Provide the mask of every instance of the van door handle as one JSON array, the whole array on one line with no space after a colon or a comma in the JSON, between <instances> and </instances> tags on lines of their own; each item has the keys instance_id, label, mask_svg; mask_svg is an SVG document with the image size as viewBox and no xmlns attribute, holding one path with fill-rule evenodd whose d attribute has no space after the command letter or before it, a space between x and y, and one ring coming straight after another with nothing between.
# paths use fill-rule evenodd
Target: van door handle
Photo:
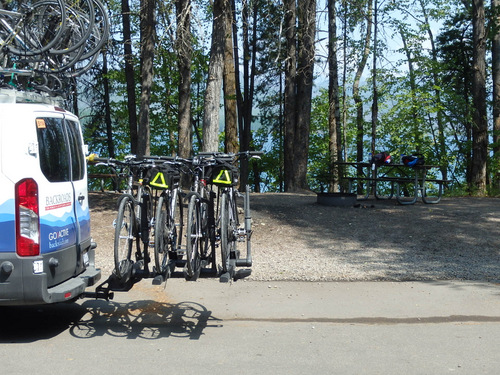
<instances>
[{"instance_id":1,"label":"van door handle","mask_svg":"<svg viewBox=\"0 0 500 375\"><path fill-rule=\"evenodd\" d=\"M78 198L79 203L82 204L82 203L85 199L85 196L82 194L80 194Z\"/></svg>"}]
</instances>

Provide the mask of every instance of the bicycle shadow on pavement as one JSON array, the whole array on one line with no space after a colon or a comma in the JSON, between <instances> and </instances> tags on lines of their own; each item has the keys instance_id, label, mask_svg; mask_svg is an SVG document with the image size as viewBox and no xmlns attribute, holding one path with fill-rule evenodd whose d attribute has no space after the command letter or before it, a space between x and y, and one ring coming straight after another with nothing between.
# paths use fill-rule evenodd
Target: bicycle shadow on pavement
<instances>
[{"instance_id":1,"label":"bicycle shadow on pavement","mask_svg":"<svg viewBox=\"0 0 500 375\"><path fill-rule=\"evenodd\" d=\"M168 337L186 338L196 340L200 338L207 327L222 327L222 320L213 317L211 312L201 305L193 302L182 302L174 304L149 300L134 301L126 303L101 300L86 300L82 303L64 303L51 305L29 306L0 306L0 344L17 343L27 343L54 338L67 330L74 337L84 339L107 335L129 339L139 338L148 339L158 339Z\"/></svg>"},{"instance_id":2,"label":"bicycle shadow on pavement","mask_svg":"<svg viewBox=\"0 0 500 375\"><path fill-rule=\"evenodd\" d=\"M126 303L120 303L112 301L94 300L89 300L82 303L87 313L69 327L70 334L74 337L84 339L107 335L129 339L141 338L150 340L171 337L186 338L198 341L207 327L222 327L222 320L213 317L211 311L207 310L204 306L194 302L182 302L174 304L149 300L133 301Z\"/></svg>"}]
</instances>

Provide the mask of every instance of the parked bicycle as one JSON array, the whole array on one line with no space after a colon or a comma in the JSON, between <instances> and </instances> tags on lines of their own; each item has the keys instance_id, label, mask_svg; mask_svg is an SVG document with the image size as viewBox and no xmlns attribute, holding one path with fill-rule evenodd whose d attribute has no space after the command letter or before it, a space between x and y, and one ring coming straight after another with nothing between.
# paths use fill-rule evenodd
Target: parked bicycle
<instances>
[{"instance_id":1,"label":"parked bicycle","mask_svg":"<svg viewBox=\"0 0 500 375\"><path fill-rule=\"evenodd\" d=\"M212 154L216 162L216 164L211 173L211 182L218 187L218 192L220 203L219 209L218 230L220 239L221 259L220 282L226 282L232 279L246 276L251 271L247 270L237 271L237 267L252 267L251 243L250 243L252 231L251 227L250 198L249 200L250 189L248 185L245 186L245 191L242 195L237 188L239 177L238 169L235 164L242 159L249 159L260 158L261 152L252 152L248 151L235 154L230 154L216 153ZM244 221L240 220L237 202L237 198L243 198L243 205ZM246 242L246 255L241 258L241 252L237 246L238 242Z\"/></svg>"},{"instance_id":2,"label":"parked bicycle","mask_svg":"<svg viewBox=\"0 0 500 375\"><path fill-rule=\"evenodd\" d=\"M239 177L238 168L234 164L243 158L256 158L262 153L254 152L243 152L236 154L217 153L201 153L191 159L184 160L190 167L190 172L193 178L191 192L187 195L188 205L186 244L186 251L187 257L184 275L187 280L196 280L202 270L218 274L223 282L236 278L245 276L250 270L242 271L238 274L235 267L250 267L252 263L250 243L251 227L249 196L249 186L244 195L240 194L236 187ZM241 228L236 201L238 197L244 197L245 227ZM247 257L242 258L236 244L236 242L247 241ZM217 266L216 251L219 247L221 251L221 263L219 269Z\"/></svg>"},{"instance_id":3,"label":"parked bicycle","mask_svg":"<svg viewBox=\"0 0 500 375\"><path fill-rule=\"evenodd\" d=\"M115 233L114 240L114 260L115 266L114 270L115 276L125 284L132 278L152 277L152 273L149 266L151 259L149 247L155 243L150 239L154 224L155 201L152 190L146 177L148 171L155 166L154 162L149 160L138 160L133 156L128 156L123 161L109 158L94 158L90 160L110 167L115 170L120 170L121 177L126 174L127 185L125 190L119 199L117 217L114 222Z\"/></svg>"},{"instance_id":4,"label":"parked bicycle","mask_svg":"<svg viewBox=\"0 0 500 375\"><path fill-rule=\"evenodd\" d=\"M161 191L157 202L155 214L154 241L155 269L157 275L161 277L156 282L161 282L167 279L178 261L182 261L184 253L182 248L183 230L183 215L182 192L180 186L180 171L183 164L170 158L158 158L163 162L150 170L149 184L154 188Z\"/></svg>"},{"instance_id":5,"label":"parked bicycle","mask_svg":"<svg viewBox=\"0 0 500 375\"><path fill-rule=\"evenodd\" d=\"M97 165L105 165L115 170L114 178L127 180L126 189L120 197L117 218L114 223L115 230L114 251L115 268L113 276L123 284L129 285L143 278L154 277L153 283L160 283L172 275L176 267L182 267L184 278L191 281L197 280L201 274L219 275L221 283L250 275L250 270L238 267L252 267L251 241L250 189L248 185L242 194L237 189L239 174L236 163L243 159L259 158L261 152L241 152L236 154L212 153L202 153L190 159L174 157L148 157L140 161L132 157L124 160L93 158ZM181 191L180 182L182 174L192 176L190 191L186 195ZM150 249L154 245L154 268L150 269ZM244 217L240 219L238 201L242 197ZM246 242L246 254L237 248L239 242ZM187 203L187 216L184 220L183 197ZM220 248L220 257L216 254Z\"/></svg>"},{"instance_id":6,"label":"parked bicycle","mask_svg":"<svg viewBox=\"0 0 500 375\"><path fill-rule=\"evenodd\" d=\"M185 279L193 281L198 279L202 268L206 271L216 273L217 269L215 253L216 243L218 239L216 236L215 223L214 200L216 195L207 184L207 175L209 168L216 162L211 158L207 158L198 155L190 159L177 159L183 162L192 180L190 191L186 196L188 206L187 210L186 229L186 257L183 271Z\"/></svg>"}]
</instances>

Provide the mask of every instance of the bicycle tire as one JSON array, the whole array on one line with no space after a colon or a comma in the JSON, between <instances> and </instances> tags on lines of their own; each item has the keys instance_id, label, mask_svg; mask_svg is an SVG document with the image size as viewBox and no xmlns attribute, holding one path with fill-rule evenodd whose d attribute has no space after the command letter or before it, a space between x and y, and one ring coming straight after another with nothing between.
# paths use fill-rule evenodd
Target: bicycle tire
<instances>
[{"instance_id":1,"label":"bicycle tire","mask_svg":"<svg viewBox=\"0 0 500 375\"><path fill-rule=\"evenodd\" d=\"M82 75L91 69L97 61L100 55L96 54L94 56L87 60L83 60L82 61L81 56L79 61L77 61L71 66L71 70L68 72L64 72L64 75L68 78L74 78L78 77Z\"/></svg>"},{"instance_id":2,"label":"bicycle tire","mask_svg":"<svg viewBox=\"0 0 500 375\"><path fill-rule=\"evenodd\" d=\"M150 235L154 228L154 217L152 216L154 212L154 200L151 188L147 185L143 186L142 204L140 218L140 225L141 239L144 246L145 254L150 243Z\"/></svg>"},{"instance_id":3,"label":"bicycle tire","mask_svg":"<svg viewBox=\"0 0 500 375\"><path fill-rule=\"evenodd\" d=\"M128 272L133 262L132 259L132 253L134 242L138 241L137 236L137 228L134 210L135 206L131 198L126 197L121 200L118 211L117 218L115 224L114 251L115 273L118 278L123 278Z\"/></svg>"},{"instance_id":4,"label":"bicycle tire","mask_svg":"<svg viewBox=\"0 0 500 375\"><path fill-rule=\"evenodd\" d=\"M170 214L172 231L175 231L175 236L172 236L171 245L169 248L169 255L173 258L177 258L177 255L182 246L183 232L183 224L184 226L183 217L183 204L181 195L179 189L174 189L172 192L172 198L170 206L171 207Z\"/></svg>"},{"instance_id":5,"label":"bicycle tire","mask_svg":"<svg viewBox=\"0 0 500 375\"><path fill-rule=\"evenodd\" d=\"M221 199L221 208L220 212L221 216L220 225L221 251L221 263L222 272L225 273L230 270L230 261L232 254L236 254L236 235L238 227L238 223L236 206L236 202L230 196L230 191L223 191Z\"/></svg>"},{"instance_id":6,"label":"bicycle tire","mask_svg":"<svg viewBox=\"0 0 500 375\"><path fill-rule=\"evenodd\" d=\"M94 0L79 0L71 2L66 1L66 28L59 43L49 50L51 54L63 54L71 52L82 46L87 41L93 30L95 19Z\"/></svg>"},{"instance_id":7,"label":"bicycle tire","mask_svg":"<svg viewBox=\"0 0 500 375\"><path fill-rule=\"evenodd\" d=\"M169 233L168 223L169 219L168 204L169 199L168 194L163 192L158 199L157 208L155 218L154 248L155 265L157 274L163 274L166 270L166 264L168 261L168 231Z\"/></svg>"},{"instance_id":8,"label":"bicycle tire","mask_svg":"<svg viewBox=\"0 0 500 375\"><path fill-rule=\"evenodd\" d=\"M199 276L201 264L199 253L200 241L203 235L202 233L200 203L199 197L193 194L190 198L188 206L186 251L186 264L184 268L184 276L187 281L195 281Z\"/></svg>"},{"instance_id":9,"label":"bicycle tire","mask_svg":"<svg viewBox=\"0 0 500 375\"><path fill-rule=\"evenodd\" d=\"M94 0L95 20L93 28L85 44L86 48L81 58L82 60L86 60L90 58L99 52L108 40L110 31L110 26L107 8L106 8L102 2L98 0Z\"/></svg>"},{"instance_id":10,"label":"bicycle tire","mask_svg":"<svg viewBox=\"0 0 500 375\"><path fill-rule=\"evenodd\" d=\"M169 259L177 259L177 253L181 246L182 242L183 213L181 201L177 190L162 193L158 201L155 226L155 260L156 272L165 276L167 270L167 266Z\"/></svg>"},{"instance_id":11,"label":"bicycle tire","mask_svg":"<svg viewBox=\"0 0 500 375\"><path fill-rule=\"evenodd\" d=\"M15 55L30 56L40 55L48 51L58 43L64 32L66 27L66 9L64 0L45 0L35 1L13 0L8 3L8 10L24 14L26 9L31 8L31 16L27 18L19 31L13 40L16 43L7 45L9 51Z\"/></svg>"}]
</instances>

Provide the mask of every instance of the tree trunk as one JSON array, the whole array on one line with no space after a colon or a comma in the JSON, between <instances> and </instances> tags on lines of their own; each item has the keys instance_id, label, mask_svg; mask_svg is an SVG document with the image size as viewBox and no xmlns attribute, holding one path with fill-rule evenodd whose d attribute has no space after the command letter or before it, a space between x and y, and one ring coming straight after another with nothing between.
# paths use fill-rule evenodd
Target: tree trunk
<instances>
[{"instance_id":1,"label":"tree trunk","mask_svg":"<svg viewBox=\"0 0 500 375\"><path fill-rule=\"evenodd\" d=\"M243 79L244 91L242 111L242 120L240 130L240 150L245 151L251 150L250 149L252 135L251 131L252 119L252 113L254 94L257 49L258 5L256 2L252 2L244 1L242 10L243 30L243 52L244 56L243 63ZM249 169L249 164L247 159L243 159L240 164L241 172L241 181L240 188L243 192L248 181ZM250 42L250 15L251 11L253 20L252 37ZM260 188L256 186L256 189Z\"/></svg>"},{"instance_id":2,"label":"tree trunk","mask_svg":"<svg viewBox=\"0 0 500 375\"><path fill-rule=\"evenodd\" d=\"M150 110L151 92L153 81L153 67L155 40L155 0L141 0L141 20L140 24L141 34L141 98L139 119L137 156L142 157L150 154L150 129L149 116Z\"/></svg>"},{"instance_id":3,"label":"tree trunk","mask_svg":"<svg viewBox=\"0 0 500 375\"><path fill-rule=\"evenodd\" d=\"M225 0L215 0L213 5L214 9L212 39L209 67L208 78L205 95L203 129L203 134L202 151L207 152L216 152L219 148L219 118L220 96L222 81L226 33L225 32L225 26L223 14Z\"/></svg>"},{"instance_id":4,"label":"tree trunk","mask_svg":"<svg viewBox=\"0 0 500 375\"><path fill-rule=\"evenodd\" d=\"M378 28L378 0L374 0L374 42L373 55L372 78L372 85L373 93L371 125L372 125L371 129L371 150L373 156L376 151L376 131L378 119L378 99L377 76L377 60Z\"/></svg>"},{"instance_id":5,"label":"tree trunk","mask_svg":"<svg viewBox=\"0 0 500 375\"><path fill-rule=\"evenodd\" d=\"M297 84L297 104L298 108L296 129L295 134L296 159L295 172L296 176L295 189L303 190L308 189L307 174L309 143L309 139L311 115L314 62L315 54L316 14L316 0L299 0L299 10L298 14L299 26L299 34L298 43L299 51L298 55Z\"/></svg>"},{"instance_id":6,"label":"tree trunk","mask_svg":"<svg viewBox=\"0 0 500 375\"><path fill-rule=\"evenodd\" d=\"M294 173L295 151L295 147L294 143L296 122L296 65L297 61L296 52L296 28L295 24L296 16L296 5L295 0L284 0L285 6L285 13L286 43L287 53L285 65L284 116L284 191L290 191L295 185Z\"/></svg>"},{"instance_id":7,"label":"tree trunk","mask_svg":"<svg viewBox=\"0 0 500 375\"><path fill-rule=\"evenodd\" d=\"M183 158L187 158L191 156L192 150L192 135L191 112L191 67L192 47L190 26L191 12L191 0L176 0L176 6L177 28L177 45L179 77L179 99L178 122L178 155Z\"/></svg>"},{"instance_id":8,"label":"tree trunk","mask_svg":"<svg viewBox=\"0 0 500 375\"><path fill-rule=\"evenodd\" d=\"M132 155L137 153L138 136L137 119L135 84L132 49L130 15L130 9L128 0L122 0L121 3L123 28L124 52L125 68L124 68L126 83L128 116L130 136L131 151Z\"/></svg>"},{"instance_id":9,"label":"tree trunk","mask_svg":"<svg viewBox=\"0 0 500 375\"><path fill-rule=\"evenodd\" d=\"M344 89L342 90L343 94L342 101L343 105L342 110L342 118L340 127L338 133L339 136L337 140L339 153L338 159L346 161L348 160L347 147L347 130L348 106L346 105L347 101L347 90ZM344 13L342 26L343 54L343 62L342 83L342 87L345 88L347 87L347 68L349 64L348 60L349 58L347 50L348 48L348 37L347 33L348 15L347 0L342 0L342 9Z\"/></svg>"},{"instance_id":10,"label":"tree trunk","mask_svg":"<svg viewBox=\"0 0 500 375\"><path fill-rule=\"evenodd\" d=\"M500 192L500 0L492 0L494 33L493 32L492 49L492 69L493 91L493 145L494 161L493 168L494 172L493 177L493 185L496 190Z\"/></svg>"},{"instance_id":11,"label":"tree trunk","mask_svg":"<svg viewBox=\"0 0 500 375\"><path fill-rule=\"evenodd\" d=\"M105 114L104 118L105 118L106 129L107 141L108 154L110 158L115 158L115 153L113 137L112 122L111 116L110 99L110 90L109 86L108 69L107 54L105 51L102 55L103 63L102 74L103 78L104 98L103 96Z\"/></svg>"},{"instance_id":12,"label":"tree trunk","mask_svg":"<svg viewBox=\"0 0 500 375\"><path fill-rule=\"evenodd\" d=\"M316 0L299 0L297 13L294 1L286 0L285 7L285 16L287 47L287 58L285 72L285 146L284 154L285 191L298 191L308 189L307 176L307 169L309 145L309 137L312 101L312 94L315 48L316 14ZM298 16L298 36L295 35L295 16L296 12ZM298 56L295 56L298 49Z\"/></svg>"},{"instance_id":13,"label":"tree trunk","mask_svg":"<svg viewBox=\"0 0 500 375\"><path fill-rule=\"evenodd\" d=\"M369 57L373 22L373 0L369 0L366 16L366 32L362 56L355 75L353 86L353 98L355 103L356 113L356 126L357 130L356 135L356 162L362 162L364 158L364 117L363 102L359 90L360 80L367 63ZM360 166L357 172L358 176L361 176L363 172ZM358 193L361 193L362 186L358 183Z\"/></svg>"},{"instance_id":14,"label":"tree trunk","mask_svg":"<svg viewBox=\"0 0 500 375\"><path fill-rule=\"evenodd\" d=\"M329 185L329 192L335 192L339 191L340 169L335 163L339 161L338 139L340 136L338 129L340 123L339 112L340 105L339 100L338 75L337 45L336 24L336 0L328 0L328 29L329 35L328 54L329 76L329 116L328 120L329 126L329 159L331 175Z\"/></svg>"},{"instance_id":15,"label":"tree trunk","mask_svg":"<svg viewBox=\"0 0 500 375\"><path fill-rule=\"evenodd\" d=\"M473 62L473 78L472 87L473 105L474 111L473 116L472 143L473 147L472 170L472 188L480 195L486 195L486 170L488 151L488 135L487 120L486 97L486 42L485 19L484 0L473 0L473 37L474 41Z\"/></svg>"},{"instance_id":16,"label":"tree trunk","mask_svg":"<svg viewBox=\"0 0 500 375\"><path fill-rule=\"evenodd\" d=\"M236 88L235 73L235 64L233 52L233 40L232 36L233 14L230 0L224 0L225 5L224 18L226 35L225 40L224 68L223 73L224 107L225 129L225 137L224 148L226 153L237 153L239 149L238 139L237 122Z\"/></svg>"}]
</instances>

